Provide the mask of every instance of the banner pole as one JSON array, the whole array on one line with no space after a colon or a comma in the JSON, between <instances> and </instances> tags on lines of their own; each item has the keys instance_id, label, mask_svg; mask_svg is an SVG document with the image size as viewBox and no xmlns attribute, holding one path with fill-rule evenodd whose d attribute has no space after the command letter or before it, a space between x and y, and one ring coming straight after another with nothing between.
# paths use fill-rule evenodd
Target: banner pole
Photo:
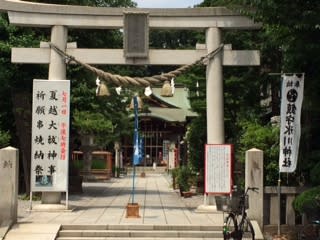
<instances>
[{"instance_id":1,"label":"banner pole","mask_svg":"<svg viewBox=\"0 0 320 240\"><path fill-rule=\"evenodd\" d=\"M278 187L278 228L277 233L279 237L281 233L281 205L280 207L281 203L281 181L280 170L279 172Z\"/></svg>"},{"instance_id":2,"label":"banner pole","mask_svg":"<svg viewBox=\"0 0 320 240\"><path fill-rule=\"evenodd\" d=\"M135 192L135 164L133 164L133 177L132 192L132 204L134 204Z\"/></svg>"},{"instance_id":3,"label":"banner pole","mask_svg":"<svg viewBox=\"0 0 320 240\"><path fill-rule=\"evenodd\" d=\"M136 164L140 163L139 162L139 159L136 158L139 156L139 144L138 125L138 101L137 96L134 96L133 100L134 110L134 137L133 156L133 174L132 193L132 204L134 204L135 190L135 182L136 168L135 170Z\"/></svg>"}]
</instances>

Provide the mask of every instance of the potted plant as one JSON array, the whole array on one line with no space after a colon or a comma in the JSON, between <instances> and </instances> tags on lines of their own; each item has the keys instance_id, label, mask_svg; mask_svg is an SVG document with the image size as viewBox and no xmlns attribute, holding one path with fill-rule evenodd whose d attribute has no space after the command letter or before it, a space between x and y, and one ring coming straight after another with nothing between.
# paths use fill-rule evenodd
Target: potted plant
<instances>
[{"instance_id":1,"label":"potted plant","mask_svg":"<svg viewBox=\"0 0 320 240\"><path fill-rule=\"evenodd\" d=\"M178 172L178 168L173 168L171 171L172 181L172 185L173 189L176 189L177 187L177 180Z\"/></svg>"},{"instance_id":2,"label":"potted plant","mask_svg":"<svg viewBox=\"0 0 320 240\"><path fill-rule=\"evenodd\" d=\"M197 193L199 193L203 194L204 192L204 169L201 169L199 173L197 173Z\"/></svg>"},{"instance_id":3,"label":"potted plant","mask_svg":"<svg viewBox=\"0 0 320 240\"><path fill-rule=\"evenodd\" d=\"M177 181L179 186L180 194L182 196L188 196L191 194L186 194L190 192L191 182L190 184L190 179L192 175L192 173L189 167L187 166L181 166L178 171L177 177Z\"/></svg>"},{"instance_id":4,"label":"potted plant","mask_svg":"<svg viewBox=\"0 0 320 240\"><path fill-rule=\"evenodd\" d=\"M294 199L293 205L294 209L298 211L301 214L306 214L307 219L310 223L314 220L318 220L320 215L320 186L318 186L309 189L303 192Z\"/></svg>"}]
</instances>

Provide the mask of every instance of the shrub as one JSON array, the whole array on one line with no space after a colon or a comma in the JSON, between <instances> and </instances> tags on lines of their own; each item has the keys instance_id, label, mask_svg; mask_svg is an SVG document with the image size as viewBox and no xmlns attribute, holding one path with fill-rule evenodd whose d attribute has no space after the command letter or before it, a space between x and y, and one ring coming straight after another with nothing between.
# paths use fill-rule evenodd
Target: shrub
<instances>
[{"instance_id":1,"label":"shrub","mask_svg":"<svg viewBox=\"0 0 320 240\"><path fill-rule=\"evenodd\" d=\"M104 160L97 159L93 159L92 162L91 169L106 169L106 164Z\"/></svg>"},{"instance_id":2,"label":"shrub","mask_svg":"<svg viewBox=\"0 0 320 240\"><path fill-rule=\"evenodd\" d=\"M317 209L319 209L320 211L320 186L312 188L311 188L305 191L295 198L293 205L294 209L298 211L301 214L305 213L308 215L309 213L313 213L318 214Z\"/></svg>"},{"instance_id":3,"label":"shrub","mask_svg":"<svg viewBox=\"0 0 320 240\"><path fill-rule=\"evenodd\" d=\"M76 160L78 161L73 161L72 163L75 168L79 170L82 170L83 168L83 164L84 166L83 161Z\"/></svg>"},{"instance_id":4,"label":"shrub","mask_svg":"<svg viewBox=\"0 0 320 240\"><path fill-rule=\"evenodd\" d=\"M177 181L179 185L180 190L184 192L187 191L189 191L191 186L190 179L192 177L192 173L189 167L187 166L181 166L178 171L177 177Z\"/></svg>"}]
</instances>

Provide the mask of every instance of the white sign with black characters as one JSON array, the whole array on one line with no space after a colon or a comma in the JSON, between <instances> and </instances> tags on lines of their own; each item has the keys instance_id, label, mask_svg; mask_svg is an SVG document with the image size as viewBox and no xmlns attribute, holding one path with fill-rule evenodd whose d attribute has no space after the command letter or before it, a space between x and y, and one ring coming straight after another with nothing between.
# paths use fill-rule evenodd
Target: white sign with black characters
<instances>
[{"instance_id":1,"label":"white sign with black characters","mask_svg":"<svg viewBox=\"0 0 320 240\"><path fill-rule=\"evenodd\" d=\"M233 150L233 145L229 144L207 144L205 147L205 193L214 194L230 194L232 185L232 170L233 164L232 160Z\"/></svg>"},{"instance_id":2,"label":"white sign with black characters","mask_svg":"<svg viewBox=\"0 0 320 240\"><path fill-rule=\"evenodd\" d=\"M32 131L31 174L31 192L41 191L43 192L52 191L60 192L67 191L68 185L69 129L70 101L70 81L66 80L34 80L33 85L33 98L32 121Z\"/></svg>"},{"instance_id":3,"label":"white sign with black characters","mask_svg":"<svg viewBox=\"0 0 320 240\"><path fill-rule=\"evenodd\" d=\"M280 172L294 172L296 168L299 150L299 146L301 131L300 121L301 115L301 110L303 98L304 84L304 74L295 74L291 75L282 75L281 103L281 116L280 139L279 168Z\"/></svg>"}]
</instances>

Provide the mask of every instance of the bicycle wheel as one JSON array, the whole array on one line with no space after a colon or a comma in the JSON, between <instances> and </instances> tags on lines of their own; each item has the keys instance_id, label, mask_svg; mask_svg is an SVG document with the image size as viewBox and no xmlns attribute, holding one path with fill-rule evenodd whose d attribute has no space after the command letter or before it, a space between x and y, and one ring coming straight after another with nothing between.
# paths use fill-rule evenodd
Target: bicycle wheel
<instances>
[{"instance_id":1,"label":"bicycle wheel","mask_svg":"<svg viewBox=\"0 0 320 240\"><path fill-rule=\"evenodd\" d=\"M242 235L242 239L245 240L254 240L255 238L255 233L252 225L249 219L245 219L242 226L238 226L241 227Z\"/></svg>"},{"instance_id":2,"label":"bicycle wheel","mask_svg":"<svg viewBox=\"0 0 320 240\"><path fill-rule=\"evenodd\" d=\"M236 238L237 232L238 234L238 229L236 217L232 214L229 214L226 218L224 222L223 231L223 236L224 240L241 240L240 238Z\"/></svg>"},{"instance_id":3,"label":"bicycle wheel","mask_svg":"<svg viewBox=\"0 0 320 240\"><path fill-rule=\"evenodd\" d=\"M308 224L304 226L298 234L298 240L317 240L319 239L318 235L318 231L317 227L312 224Z\"/></svg>"}]
</instances>

